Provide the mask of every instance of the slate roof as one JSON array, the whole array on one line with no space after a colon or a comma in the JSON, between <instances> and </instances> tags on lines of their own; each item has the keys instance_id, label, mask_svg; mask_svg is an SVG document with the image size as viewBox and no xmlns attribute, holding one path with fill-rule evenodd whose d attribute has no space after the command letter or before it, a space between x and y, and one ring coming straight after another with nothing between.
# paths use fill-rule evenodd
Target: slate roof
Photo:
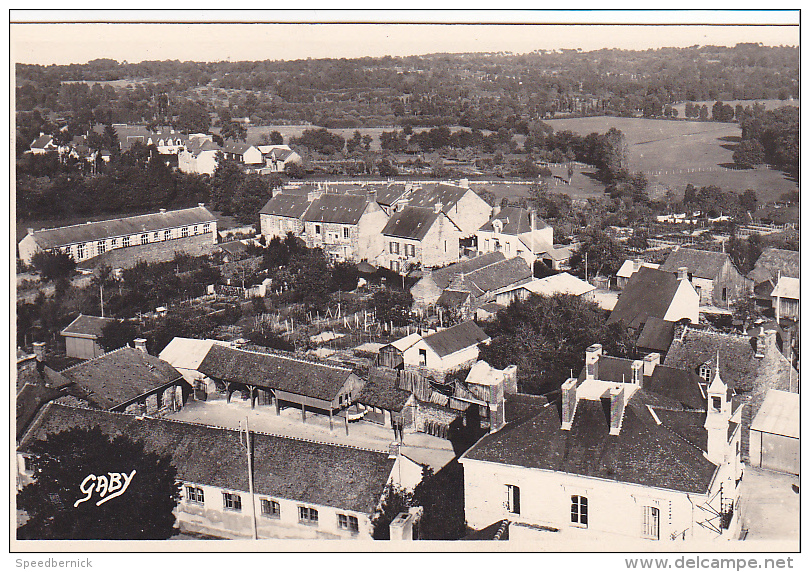
<instances>
[{"instance_id":1,"label":"slate roof","mask_svg":"<svg viewBox=\"0 0 810 572\"><path fill-rule=\"evenodd\" d=\"M104 327L109 324L116 321L112 318L99 317L80 314L75 320L62 330L61 335L74 335L78 337L83 337L100 338Z\"/></svg>"},{"instance_id":2,"label":"slate roof","mask_svg":"<svg viewBox=\"0 0 810 572\"><path fill-rule=\"evenodd\" d=\"M646 322L637 340L636 345L638 347L655 351L662 354L666 354L674 338L676 323L664 320L658 317L649 317Z\"/></svg>"},{"instance_id":3,"label":"slate roof","mask_svg":"<svg viewBox=\"0 0 810 572\"><path fill-rule=\"evenodd\" d=\"M36 414L44 404L63 395L59 390L39 384L26 383L17 394L16 399L16 439L19 440L33 419Z\"/></svg>"},{"instance_id":4,"label":"slate roof","mask_svg":"<svg viewBox=\"0 0 810 572\"><path fill-rule=\"evenodd\" d=\"M229 153L240 155L242 155L253 146L249 144L237 141L229 140L225 140L223 143L222 150Z\"/></svg>"},{"instance_id":5,"label":"slate roof","mask_svg":"<svg viewBox=\"0 0 810 572\"><path fill-rule=\"evenodd\" d=\"M253 432L255 493L368 514L372 512L378 503L395 462L385 453L344 446L325 444ZM249 487L245 466L245 455L238 431L151 417L145 417L49 404L42 409L18 448L23 452L27 451L34 440L75 427L89 428L98 427L111 436L124 435L143 442L148 450L170 456L181 480L223 489L247 492Z\"/></svg>"},{"instance_id":6,"label":"slate roof","mask_svg":"<svg viewBox=\"0 0 810 572\"><path fill-rule=\"evenodd\" d=\"M247 246L243 241L235 240L237 241L232 241L218 245L218 249L228 254L233 255L242 254L247 251Z\"/></svg>"},{"instance_id":7,"label":"slate roof","mask_svg":"<svg viewBox=\"0 0 810 572\"><path fill-rule=\"evenodd\" d=\"M684 407L694 410L705 410L707 405L707 399L701 390L701 384L706 383L694 372L663 365L657 365L653 371L653 375L649 377L644 377L642 383L643 388L654 393L676 401ZM730 391L734 388L727 383Z\"/></svg>"},{"instance_id":8,"label":"slate roof","mask_svg":"<svg viewBox=\"0 0 810 572\"><path fill-rule=\"evenodd\" d=\"M501 234L518 235L531 232L531 227L529 217L529 211L520 207L508 206L502 208L498 213L491 217L489 221L480 228L481 231L490 232L494 232L493 222L496 220L502 221L503 225ZM548 224L537 216L535 224L535 230L547 228Z\"/></svg>"},{"instance_id":9,"label":"slate roof","mask_svg":"<svg viewBox=\"0 0 810 572\"><path fill-rule=\"evenodd\" d=\"M784 250L771 247L765 249L757 260L754 269L747 276L757 284L772 279L776 281L780 270L783 276L796 278L800 278L800 257L798 251Z\"/></svg>"},{"instance_id":10,"label":"slate roof","mask_svg":"<svg viewBox=\"0 0 810 572\"><path fill-rule=\"evenodd\" d=\"M507 424L503 429L485 436L461 457L465 458L566 473L693 493L707 493L717 467L703 456L703 452L664 426L658 425L647 408L644 399L644 390L637 390L628 402L619 435L609 435L609 413L600 401L580 399L576 408L574 420L570 430L561 430L560 401L545 408L537 415L526 421Z\"/></svg>"},{"instance_id":11,"label":"slate roof","mask_svg":"<svg viewBox=\"0 0 810 572\"><path fill-rule=\"evenodd\" d=\"M474 258L456 263L440 268L431 271L432 279L437 287L443 290L449 286L455 275L464 272L465 274L506 259L502 252L494 252L481 255Z\"/></svg>"},{"instance_id":12,"label":"slate roof","mask_svg":"<svg viewBox=\"0 0 810 572\"><path fill-rule=\"evenodd\" d=\"M663 318L671 304L679 285L677 277L672 273L642 266L630 279L618 299L608 319L608 324L623 321L629 327L638 328L651 317Z\"/></svg>"},{"instance_id":13,"label":"slate roof","mask_svg":"<svg viewBox=\"0 0 810 572\"><path fill-rule=\"evenodd\" d=\"M30 148L44 149L53 142L53 136L45 134L38 137L30 146Z\"/></svg>"},{"instance_id":14,"label":"slate roof","mask_svg":"<svg viewBox=\"0 0 810 572\"><path fill-rule=\"evenodd\" d=\"M443 213L448 213L461 199L471 189L442 184L428 185L414 192L409 202L409 206L422 207L433 209L435 204L441 202Z\"/></svg>"},{"instance_id":15,"label":"slate roof","mask_svg":"<svg viewBox=\"0 0 810 572\"><path fill-rule=\"evenodd\" d=\"M216 217L204 207L195 207L159 213L154 213L123 218L111 219L63 227L34 231L33 235L36 242L42 249L49 249L79 243L114 237L125 236L216 221Z\"/></svg>"},{"instance_id":16,"label":"slate roof","mask_svg":"<svg viewBox=\"0 0 810 572\"><path fill-rule=\"evenodd\" d=\"M387 371L382 368L374 368L369 373L368 379L361 391L354 400L358 403L383 409L394 412L400 412L410 397L410 392L399 389L396 370Z\"/></svg>"},{"instance_id":17,"label":"slate roof","mask_svg":"<svg viewBox=\"0 0 810 572\"><path fill-rule=\"evenodd\" d=\"M212 140L199 138L192 138L186 146L186 151L196 157L201 153L207 151L217 151L221 150L220 146L213 142Z\"/></svg>"},{"instance_id":18,"label":"slate roof","mask_svg":"<svg viewBox=\"0 0 810 572\"><path fill-rule=\"evenodd\" d=\"M779 280L771 295L773 297L790 298L788 299L799 300L800 298L800 282L798 278L793 278L785 276L782 276Z\"/></svg>"},{"instance_id":19,"label":"slate roof","mask_svg":"<svg viewBox=\"0 0 810 572\"><path fill-rule=\"evenodd\" d=\"M695 372L703 363L711 362L713 377L714 373L714 365L718 350L720 354L720 374L723 381L731 388L749 386L757 378L760 362L755 356L757 339L738 335L692 329L687 327L681 336L676 336L664 361L664 365Z\"/></svg>"},{"instance_id":20,"label":"slate roof","mask_svg":"<svg viewBox=\"0 0 810 572\"><path fill-rule=\"evenodd\" d=\"M799 439L800 435L800 421L799 417L800 403L799 393L794 393L770 389L766 393L765 398L751 425L751 430L774 434Z\"/></svg>"},{"instance_id":21,"label":"slate roof","mask_svg":"<svg viewBox=\"0 0 810 572\"><path fill-rule=\"evenodd\" d=\"M327 401L334 400L352 373L351 369L305 361L277 354L251 352L214 344L196 370L204 374L217 379L267 387Z\"/></svg>"},{"instance_id":22,"label":"slate roof","mask_svg":"<svg viewBox=\"0 0 810 572\"><path fill-rule=\"evenodd\" d=\"M443 357L490 339L483 330L472 321L467 321L427 336L423 337L424 342L435 352L441 357Z\"/></svg>"},{"instance_id":23,"label":"slate roof","mask_svg":"<svg viewBox=\"0 0 810 572\"><path fill-rule=\"evenodd\" d=\"M549 403L547 397L528 394L523 394L519 393L515 394L508 393L504 395L505 401L505 420L507 423L526 420L539 414L545 406Z\"/></svg>"},{"instance_id":24,"label":"slate roof","mask_svg":"<svg viewBox=\"0 0 810 572\"><path fill-rule=\"evenodd\" d=\"M309 222L316 222L346 224L357 224L365 211L368 204L367 198L364 196L324 193L321 197L313 201L303 216L303 220Z\"/></svg>"},{"instance_id":25,"label":"slate roof","mask_svg":"<svg viewBox=\"0 0 810 572\"><path fill-rule=\"evenodd\" d=\"M726 261L729 260L729 255L724 253L684 248L680 248L671 252L664 263L660 266L660 270L665 272L676 273L680 267L686 267L693 277L708 279L713 279L717 277Z\"/></svg>"},{"instance_id":26,"label":"slate roof","mask_svg":"<svg viewBox=\"0 0 810 572\"><path fill-rule=\"evenodd\" d=\"M258 213L262 214L300 219L303 216L310 204L306 194L300 195L287 194L282 192L272 197Z\"/></svg>"},{"instance_id":27,"label":"slate roof","mask_svg":"<svg viewBox=\"0 0 810 572\"><path fill-rule=\"evenodd\" d=\"M460 306L470 297L471 293L468 291L449 290L444 290L437 300L436 304L451 308Z\"/></svg>"},{"instance_id":28,"label":"slate roof","mask_svg":"<svg viewBox=\"0 0 810 572\"><path fill-rule=\"evenodd\" d=\"M126 403L142 395L182 378L181 374L169 364L140 350L128 347L124 347L66 369L59 373L71 381L84 395L88 401L103 409L110 409Z\"/></svg>"},{"instance_id":29,"label":"slate roof","mask_svg":"<svg viewBox=\"0 0 810 572\"><path fill-rule=\"evenodd\" d=\"M440 215L431 209L425 208L408 206L401 211L394 213L390 218L382 231L383 235L400 238L404 238L422 241Z\"/></svg>"},{"instance_id":30,"label":"slate roof","mask_svg":"<svg viewBox=\"0 0 810 572\"><path fill-rule=\"evenodd\" d=\"M469 285L473 295L479 296L486 292L492 292L508 286L530 282L532 278L532 270L523 258L518 257L502 260L464 274L464 284Z\"/></svg>"}]
</instances>

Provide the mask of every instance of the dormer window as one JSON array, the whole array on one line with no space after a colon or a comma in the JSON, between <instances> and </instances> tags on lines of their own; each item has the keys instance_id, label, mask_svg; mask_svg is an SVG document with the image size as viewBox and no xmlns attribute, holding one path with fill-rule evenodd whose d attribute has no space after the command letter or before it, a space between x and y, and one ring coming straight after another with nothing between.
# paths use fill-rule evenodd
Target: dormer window
<instances>
[{"instance_id":1,"label":"dormer window","mask_svg":"<svg viewBox=\"0 0 810 572\"><path fill-rule=\"evenodd\" d=\"M708 363L704 363L706 364L701 365L698 372L699 376L709 384L711 380L712 371L711 367Z\"/></svg>"}]
</instances>

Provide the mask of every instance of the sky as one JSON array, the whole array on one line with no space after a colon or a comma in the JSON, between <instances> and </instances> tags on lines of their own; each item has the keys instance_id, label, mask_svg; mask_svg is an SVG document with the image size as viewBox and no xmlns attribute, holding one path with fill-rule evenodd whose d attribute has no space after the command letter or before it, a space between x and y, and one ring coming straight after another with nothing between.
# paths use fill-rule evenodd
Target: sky
<instances>
[{"instance_id":1,"label":"sky","mask_svg":"<svg viewBox=\"0 0 810 572\"><path fill-rule=\"evenodd\" d=\"M456 11L442 12L239 12L200 12L67 12L41 13L11 12L11 44L13 60L20 63L53 64L84 63L95 58L111 58L119 61L168 60L198 61L289 60L311 58L349 58L390 55L401 56L443 52L482 52L505 51L524 53L539 49L578 48L588 51L603 48L640 49L712 44L732 46L740 42L760 42L766 45L799 45L798 13L709 11L699 12L541 12L519 11L497 12ZM727 25L594 25L613 22L658 23L673 22L692 23L723 23ZM187 23L192 17L204 21L297 21L292 24L242 23ZM110 22L111 17L129 22L107 23L78 23L74 20ZM540 22L577 22L589 25L536 24ZM44 19L63 23L13 23ZM147 23L159 17L176 23ZM731 25L743 23L771 24L786 23L796 25ZM479 22L487 20L487 25L443 22ZM340 24L333 21L346 22L389 22ZM517 25L504 25L497 22L521 22ZM392 22L434 22L426 24Z\"/></svg>"}]
</instances>

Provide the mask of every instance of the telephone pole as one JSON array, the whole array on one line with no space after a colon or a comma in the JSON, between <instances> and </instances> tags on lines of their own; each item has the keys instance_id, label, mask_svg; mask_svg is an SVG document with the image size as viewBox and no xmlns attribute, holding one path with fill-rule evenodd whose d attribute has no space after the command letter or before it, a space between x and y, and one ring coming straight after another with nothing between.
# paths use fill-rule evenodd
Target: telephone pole
<instances>
[{"instance_id":1,"label":"telephone pole","mask_svg":"<svg viewBox=\"0 0 810 572\"><path fill-rule=\"evenodd\" d=\"M246 429L245 446L247 453L247 462L248 472L249 490L251 509L251 514L253 533L253 539L258 540L255 500L254 492L253 471L252 446L248 418L246 415ZM241 443L241 421L240 423L240 445Z\"/></svg>"}]
</instances>

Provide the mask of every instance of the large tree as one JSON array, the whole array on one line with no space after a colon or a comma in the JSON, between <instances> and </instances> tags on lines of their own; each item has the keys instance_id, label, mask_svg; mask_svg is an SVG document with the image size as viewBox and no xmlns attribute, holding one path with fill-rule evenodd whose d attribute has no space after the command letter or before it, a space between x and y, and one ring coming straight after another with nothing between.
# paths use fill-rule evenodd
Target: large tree
<instances>
[{"instance_id":1,"label":"large tree","mask_svg":"<svg viewBox=\"0 0 810 572\"><path fill-rule=\"evenodd\" d=\"M634 357L635 349L634 344L626 328L620 324L607 325L607 313L594 303L575 296L559 294L551 297L533 296L523 301L515 301L505 309L498 312L496 319L485 326L486 332L493 338L490 344L480 346L480 358L498 368L517 364L519 386L522 392L540 394L558 389L572 373L576 377L584 364L585 349L596 342L602 344L605 355L620 357Z\"/></svg>"},{"instance_id":2,"label":"large tree","mask_svg":"<svg viewBox=\"0 0 810 572\"><path fill-rule=\"evenodd\" d=\"M71 255L62 252L40 251L34 254L31 261L33 266L38 270L45 281L66 279L72 274L76 264Z\"/></svg>"},{"instance_id":3,"label":"large tree","mask_svg":"<svg viewBox=\"0 0 810 572\"><path fill-rule=\"evenodd\" d=\"M167 539L176 533L174 510L181 494L176 471L169 457L145 450L144 443L134 441L125 436L109 437L99 428L86 429L73 428L34 442L30 448L34 482L23 488L17 495L17 506L28 514L28 521L18 529L18 539L97 539L152 540ZM111 496L112 474L119 475L118 484L123 485L128 478L127 488L118 496ZM88 489L92 491L88 500L80 502L87 494ZM102 487L102 477L108 481ZM119 477L122 472L127 479Z\"/></svg>"}]
</instances>

